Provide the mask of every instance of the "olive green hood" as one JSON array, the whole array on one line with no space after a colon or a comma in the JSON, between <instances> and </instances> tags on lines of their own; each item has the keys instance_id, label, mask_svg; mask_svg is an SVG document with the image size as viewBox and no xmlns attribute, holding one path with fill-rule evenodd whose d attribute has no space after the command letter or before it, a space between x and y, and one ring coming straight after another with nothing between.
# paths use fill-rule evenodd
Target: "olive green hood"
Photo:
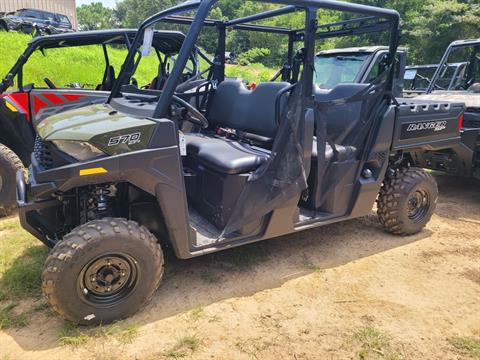
<instances>
[{"instance_id":1,"label":"olive green hood","mask_svg":"<svg viewBox=\"0 0 480 360\"><path fill-rule=\"evenodd\" d=\"M107 133L124 132L129 130L136 130L140 127L156 125L153 121L147 119L137 118L124 114L118 112L107 105L100 104L96 104L64 112L54 115L45 119L38 124L36 129L38 134L43 140L50 141L60 140L77 141L89 141L96 136Z\"/></svg>"},{"instance_id":2,"label":"olive green hood","mask_svg":"<svg viewBox=\"0 0 480 360\"><path fill-rule=\"evenodd\" d=\"M144 149L147 147L156 125L154 121L143 118L139 118L118 112L108 105L100 104L96 104L64 112L52 116L45 119L38 124L36 129L39 136L45 141L57 142L58 141L65 141L88 142L107 154L114 155Z\"/></svg>"}]
</instances>

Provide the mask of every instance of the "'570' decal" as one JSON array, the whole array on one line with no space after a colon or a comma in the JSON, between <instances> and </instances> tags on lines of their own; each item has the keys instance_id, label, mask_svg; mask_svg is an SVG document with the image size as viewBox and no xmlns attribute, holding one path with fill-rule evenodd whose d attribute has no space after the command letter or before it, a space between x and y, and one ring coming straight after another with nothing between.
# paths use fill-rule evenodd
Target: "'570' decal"
<instances>
[{"instance_id":1,"label":"'570' decal","mask_svg":"<svg viewBox=\"0 0 480 360\"><path fill-rule=\"evenodd\" d=\"M110 138L108 142L108 146L116 146L122 144L126 144L130 146L136 144L140 142L141 134L140 132L135 132L137 133L134 133L123 135L112 137Z\"/></svg>"}]
</instances>

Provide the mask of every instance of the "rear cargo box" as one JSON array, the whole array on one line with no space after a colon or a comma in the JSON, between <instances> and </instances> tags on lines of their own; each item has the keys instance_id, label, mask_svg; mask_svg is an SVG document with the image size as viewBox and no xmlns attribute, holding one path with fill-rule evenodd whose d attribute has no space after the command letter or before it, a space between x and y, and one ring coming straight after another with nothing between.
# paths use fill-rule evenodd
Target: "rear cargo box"
<instances>
[{"instance_id":1,"label":"rear cargo box","mask_svg":"<svg viewBox=\"0 0 480 360\"><path fill-rule=\"evenodd\" d=\"M465 105L462 103L441 102L429 100L406 99L402 98L396 100L400 103L398 120L396 122L392 148L395 150L438 150L452 147L460 141L459 121L465 110Z\"/></svg>"}]
</instances>

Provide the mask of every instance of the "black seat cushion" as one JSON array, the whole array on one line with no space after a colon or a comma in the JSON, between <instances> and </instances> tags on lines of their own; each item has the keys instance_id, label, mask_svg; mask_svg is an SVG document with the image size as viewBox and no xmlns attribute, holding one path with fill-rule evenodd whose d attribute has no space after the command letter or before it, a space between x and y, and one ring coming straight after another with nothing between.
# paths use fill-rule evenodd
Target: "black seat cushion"
<instances>
[{"instance_id":1,"label":"black seat cushion","mask_svg":"<svg viewBox=\"0 0 480 360\"><path fill-rule=\"evenodd\" d=\"M187 134L185 136L187 147L187 153L189 159L219 173L232 175L252 172L269 159L269 155L268 151L235 141L202 134Z\"/></svg>"},{"instance_id":2,"label":"black seat cushion","mask_svg":"<svg viewBox=\"0 0 480 360\"><path fill-rule=\"evenodd\" d=\"M209 121L216 126L229 128L249 133L268 138L274 138L277 130L277 125L275 119L275 101L278 93L290 85L288 82L272 82L260 83L255 90L249 90L240 80L224 80L218 87L215 93L209 113ZM285 104L285 96L280 104L282 109Z\"/></svg>"}]
</instances>

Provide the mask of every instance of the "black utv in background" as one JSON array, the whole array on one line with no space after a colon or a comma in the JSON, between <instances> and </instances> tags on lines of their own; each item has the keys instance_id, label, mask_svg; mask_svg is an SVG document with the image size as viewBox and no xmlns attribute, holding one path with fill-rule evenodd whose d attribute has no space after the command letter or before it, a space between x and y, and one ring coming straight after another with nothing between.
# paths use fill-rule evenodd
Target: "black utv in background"
<instances>
[{"instance_id":1,"label":"black utv in background","mask_svg":"<svg viewBox=\"0 0 480 360\"><path fill-rule=\"evenodd\" d=\"M426 101L418 105L398 104L393 97L396 57L399 35L399 16L396 11L338 1L312 0L257 0L286 6L234 20L212 20L207 17L217 0L193 0L168 9L149 18L141 25L106 104L97 104L47 117L37 127L39 141L32 156L28 185L20 171L17 180L18 202L22 226L52 249L42 275L43 292L56 311L64 318L82 324L96 324L108 322L131 315L151 299L163 276L164 255L161 246L170 246L177 257L185 259L367 215L377 199L379 221L386 230L396 235L411 235L421 231L433 214L438 194L436 182L427 171L409 166L404 154L415 149L437 149L454 146L459 140L458 121L464 109L462 104ZM376 32L389 40L388 52L381 58L378 75L369 82L340 83L329 89L314 86L316 42L336 36L357 36ZM233 30L283 34L290 42L285 64L274 81L261 83L254 89L248 89L242 81L225 78L226 34ZM138 65L149 52L151 32L161 21L190 25L185 42L162 89L142 89L129 84ZM185 79L187 64L201 30L207 27L218 34L217 50L204 78ZM305 23L303 30L260 25L256 21L294 13L300 13ZM326 10L349 16L349 20L331 24L318 24L319 15ZM194 18L184 17L185 13L196 13Z\"/></svg>"},{"instance_id":2,"label":"black utv in background","mask_svg":"<svg viewBox=\"0 0 480 360\"><path fill-rule=\"evenodd\" d=\"M38 31L42 34L56 34L73 31L73 28L68 16L61 14L36 9L24 8L11 13L4 14L0 19L0 30L9 31L11 30L23 32L29 34Z\"/></svg>"},{"instance_id":3,"label":"black utv in background","mask_svg":"<svg viewBox=\"0 0 480 360\"><path fill-rule=\"evenodd\" d=\"M413 152L413 159L416 165L422 167L444 172L459 176L473 177L480 180L480 39L454 41L449 45L425 93L415 98L421 100L463 102L466 106L462 124L460 124L461 142L449 149L437 150L431 150L424 152ZM453 67L457 69L452 77L445 80L444 75L447 69ZM461 64L457 68L456 64Z\"/></svg>"}]
</instances>

